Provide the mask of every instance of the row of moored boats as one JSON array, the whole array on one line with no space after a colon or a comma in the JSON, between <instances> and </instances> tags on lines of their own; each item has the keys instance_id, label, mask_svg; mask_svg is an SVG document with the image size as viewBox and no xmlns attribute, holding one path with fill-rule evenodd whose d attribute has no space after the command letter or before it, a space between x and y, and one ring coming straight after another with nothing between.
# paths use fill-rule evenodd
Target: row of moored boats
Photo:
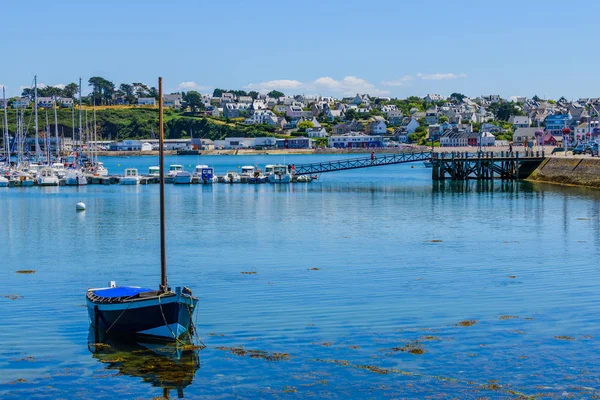
<instances>
[{"instance_id":1,"label":"row of moored boats","mask_svg":"<svg viewBox=\"0 0 600 400\"><path fill-rule=\"evenodd\" d=\"M65 185L72 186L81 186L87 184L87 176L107 176L108 172L102 162L90 163L86 166L80 167L69 167L69 164L55 162L50 164L25 163L18 166L10 164L0 164L0 187L15 186L20 186L24 187L33 186L58 186L63 179Z\"/></svg>"},{"instance_id":2,"label":"row of moored boats","mask_svg":"<svg viewBox=\"0 0 600 400\"><path fill-rule=\"evenodd\" d=\"M241 172L233 171L229 171L225 174L219 176L215 173L214 168L207 165L196 165L193 172L186 171L181 164L170 165L168 173L165 176L165 183L184 184L190 184L194 182L207 184L220 182L223 183L251 183L255 184L262 183L288 183L293 181L302 182L309 182L317 178L305 175L295 176L293 166L280 164L266 165L265 170L258 169L253 166L242 166ZM124 175L119 178L119 183L125 185L137 185L144 178L136 168L127 168ZM160 174L160 168L157 166L150 166L148 172L144 177L158 178Z\"/></svg>"}]
</instances>

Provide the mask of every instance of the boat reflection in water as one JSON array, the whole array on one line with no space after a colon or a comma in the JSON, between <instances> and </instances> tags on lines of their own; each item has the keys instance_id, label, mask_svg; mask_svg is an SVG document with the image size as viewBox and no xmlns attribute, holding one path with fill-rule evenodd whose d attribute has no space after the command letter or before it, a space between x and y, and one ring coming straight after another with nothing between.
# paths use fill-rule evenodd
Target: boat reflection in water
<instances>
[{"instance_id":1,"label":"boat reflection in water","mask_svg":"<svg viewBox=\"0 0 600 400\"><path fill-rule=\"evenodd\" d=\"M196 372L200 367L200 359L199 352L205 346L197 346L190 342L159 341L148 339L147 341L126 339L119 337L101 337L91 328L88 338L88 348L94 358L103 363L108 370L117 370L119 374L139 378L155 387L163 387L163 398L170 399L170 390L177 390L177 398L184 398L183 390L191 384Z\"/></svg>"}]
</instances>

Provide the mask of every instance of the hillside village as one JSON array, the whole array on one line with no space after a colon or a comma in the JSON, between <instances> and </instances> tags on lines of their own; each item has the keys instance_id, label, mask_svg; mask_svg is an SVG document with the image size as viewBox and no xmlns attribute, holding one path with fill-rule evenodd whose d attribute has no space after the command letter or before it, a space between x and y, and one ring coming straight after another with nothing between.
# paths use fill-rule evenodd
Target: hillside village
<instances>
[{"instance_id":1,"label":"hillside village","mask_svg":"<svg viewBox=\"0 0 600 400\"><path fill-rule=\"evenodd\" d=\"M261 146L266 147L303 148L325 147L340 148L386 147L409 143L447 147L508 145L511 141L515 146L533 144L562 145L564 137L572 143L598 136L598 111L600 99L584 98L574 101L519 97L509 100L493 95L470 98L456 92L447 97L432 93L422 98L413 96L406 99L375 97L364 94L338 99L331 97L296 95L287 96L277 90L267 93L215 90L211 95L193 91L174 93L164 96L164 105L187 117L226 122L230 126L241 128L254 127L252 140L238 135L226 137L205 137L198 145L226 149ZM98 101L106 107L152 108L157 106L157 94L150 91L139 96L114 94L108 99L99 96ZM68 97L52 96L40 96L37 103L40 108L58 107L67 108L77 107L77 100ZM7 107L30 109L33 101L31 91L26 91L24 96L7 100ZM84 100L88 105L95 92Z\"/></svg>"}]
</instances>

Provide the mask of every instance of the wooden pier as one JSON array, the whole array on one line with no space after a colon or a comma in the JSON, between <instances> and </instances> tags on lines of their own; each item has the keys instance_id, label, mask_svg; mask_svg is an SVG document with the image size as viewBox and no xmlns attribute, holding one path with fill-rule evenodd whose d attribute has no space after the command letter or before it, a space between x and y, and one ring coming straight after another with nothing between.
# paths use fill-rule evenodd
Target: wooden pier
<instances>
[{"instance_id":1,"label":"wooden pier","mask_svg":"<svg viewBox=\"0 0 600 400\"><path fill-rule=\"evenodd\" d=\"M517 152L478 152L474 153L462 152L440 153L433 153L432 162L432 177L433 181L450 179L451 180L466 180L470 179L479 180L489 180L493 179L510 180L526 179L541 163L545 158L544 152L534 151Z\"/></svg>"}]
</instances>

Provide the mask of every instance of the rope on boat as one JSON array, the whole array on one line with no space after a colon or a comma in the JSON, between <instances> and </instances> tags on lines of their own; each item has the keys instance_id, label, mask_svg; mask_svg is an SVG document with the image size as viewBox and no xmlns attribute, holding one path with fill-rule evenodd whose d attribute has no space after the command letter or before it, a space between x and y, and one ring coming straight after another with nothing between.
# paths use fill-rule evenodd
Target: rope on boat
<instances>
[{"instance_id":1,"label":"rope on boat","mask_svg":"<svg viewBox=\"0 0 600 400\"><path fill-rule=\"evenodd\" d=\"M126 308L122 311L118 317L111 325L106 332L108 334L109 332L112 328L118 321L121 317L128 309L133 303L130 302Z\"/></svg>"}]
</instances>

